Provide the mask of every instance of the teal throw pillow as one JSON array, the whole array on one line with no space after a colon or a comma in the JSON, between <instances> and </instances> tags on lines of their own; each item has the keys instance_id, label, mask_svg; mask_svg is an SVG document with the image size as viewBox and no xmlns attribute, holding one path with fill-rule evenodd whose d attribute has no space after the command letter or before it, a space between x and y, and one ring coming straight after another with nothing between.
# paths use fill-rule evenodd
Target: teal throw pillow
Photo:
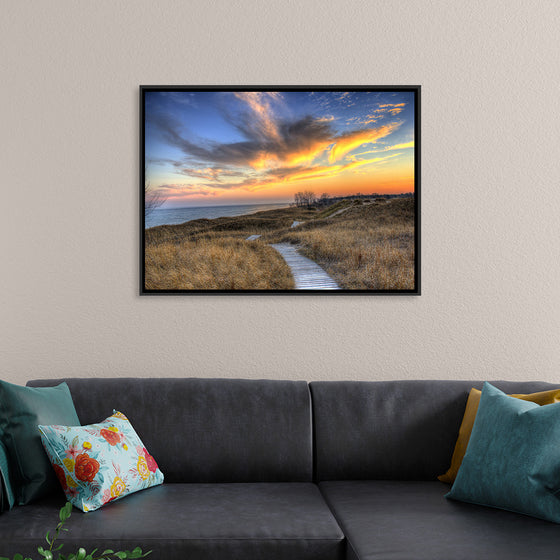
<instances>
[{"instance_id":1,"label":"teal throw pillow","mask_svg":"<svg viewBox=\"0 0 560 560\"><path fill-rule=\"evenodd\" d=\"M560 524L560 403L541 406L535 403L510 397L490 384L484 383L478 410L467 450L453 487L445 497L461 501L503 509L532 516Z\"/></svg>"},{"instance_id":2,"label":"teal throw pillow","mask_svg":"<svg viewBox=\"0 0 560 560\"><path fill-rule=\"evenodd\" d=\"M7 451L1 440L0 443L0 511L10 510L14 506L15 498L13 487L11 480Z\"/></svg>"},{"instance_id":3,"label":"teal throw pillow","mask_svg":"<svg viewBox=\"0 0 560 560\"><path fill-rule=\"evenodd\" d=\"M15 500L20 506L58 490L59 486L51 466L42 446L39 432L37 428L38 424L57 424L80 425L68 386L64 383L54 387L43 387L39 388L25 387L0 381L0 439L6 448L11 476L11 485L15 491Z\"/></svg>"},{"instance_id":4,"label":"teal throw pillow","mask_svg":"<svg viewBox=\"0 0 560 560\"><path fill-rule=\"evenodd\" d=\"M39 426L42 441L58 478L69 501L75 506L85 512L92 511L113 500L122 498L127 495L162 483L164 478L156 462L147 450L125 415L115 411L113 415L98 424L79 427L54 425L50 426Z\"/></svg>"}]
</instances>

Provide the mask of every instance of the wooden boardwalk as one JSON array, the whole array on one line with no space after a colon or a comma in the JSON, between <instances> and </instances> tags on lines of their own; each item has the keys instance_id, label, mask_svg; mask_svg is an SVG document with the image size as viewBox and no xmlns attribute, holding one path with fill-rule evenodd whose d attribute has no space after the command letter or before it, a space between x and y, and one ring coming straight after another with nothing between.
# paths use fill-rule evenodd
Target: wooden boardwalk
<instances>
[{"instance_id":1,"label":"wooden boardwalk","mask_svg":"<svg viewBox=\"0 0 560 560\"><path fill-rule=\"evenodd\" d=\"M295 281L295 289L304 290L336 290L340 289L336 282L315 262L299 254L294 246L287 243L271 244L271 246L279 252L290 268Z\"/></svg>"}]
</instances>

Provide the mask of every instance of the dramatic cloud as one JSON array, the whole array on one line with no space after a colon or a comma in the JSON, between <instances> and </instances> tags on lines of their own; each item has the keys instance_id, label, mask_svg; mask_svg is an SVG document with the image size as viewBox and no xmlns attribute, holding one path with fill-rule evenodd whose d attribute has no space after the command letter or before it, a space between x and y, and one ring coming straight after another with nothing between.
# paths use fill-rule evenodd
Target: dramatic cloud
<instances>
[{"instance_id":1,"label":"dramatic cloud","mask_svg":"<svg viewBox=\"0 0 560 560\"><path fill-rule=\"evenodd\" d=\"M187 197L208 196L216 196L217 192L214 186L210 187L210 186L205 187L198 184L189 184L185 185L181 184L164 184L159 186L159 188L168 200L177 199L182 199Z\"/></svg>"},{"instance_id":2,"label":"dramatic cloud","mask_svg":"<svg viewBox=\"0 0 560 560\"><path fill-rule=\"evenodd\" d=\"M393 158L400 156L402 154L398 153L387 156L360 160L356 159L344 164L283 167L273 168L247 176L245 174L245 179L239 182L217 183L212 182L185 186L187 194L198 194L192 189L199 189L203 187L207 189L216 189L223 191L242 188L248 191L253 192L267 187L268 185L336 176L343 171L354 169L368 165L381 165ZM177 188L176 184L170 187ZM210 194L206 192L203 194Z\"/></svg>"},{"instance_id":3,"label":"dramatic cloud","mask_svg":"<svg viewBox=\"0 0 560 560\"><path fill-rule=\"evenodd\" d=\"M279 92L236 92L235 97L246 103L250 111L243 114L242 126L238 127L250 138L267 142L279 142L282 140L279 133L277 125L273 117L270 101L279 101L281 98Z\"/></svg>"},{"instance_id":4,"label":"dramatic cloud","mask_svg":"<svg viewBox=\"0 0 560 560\"><path fill-rule=\"evenodd\" d=\"M224 177L240 177L245 176L245 173L241 171L235 171L230 169L214 168L206 167L208 168L198 168L181 167L180 173L187 176L198 177L203 179L221 182Z\"/></svg>"},{"instance_id":5,"label":"dramatic cloud","mask_svg":"<svg viewBox=\"0 0 560 560\"><path fill-rule=\"evenodd\" d=\"M164 184L159 187L172 197L208 196L220 191L235 189L257 190L272 184L334 176L342 172L370 164L383 163L387 158L359 159L349 154L361 146L369 144L375 145L379 140L390 135L401 126L402 122L387 122L386 118L399 114L405 107L405 103L392 104L388 103L379 104L376 109L369 109L369 114L347 119L345 128L334 128L336 119L332 114L295 116L284 108L284 100L279 92L234 92L235 110L228 106L224 110L223 119L237 130L238 142L223 142L197 137L180 121L162 110L150 114L148 123L167 145L179 150L184 155L175 159L152 159L154 163L169 163L176 169L174 173L193 178L194 182L186 185ZM402 143L394 146L362 153L361 155L410 147ZM346 91L336 99L347 106L353 99ZM386 123L379 126L369 126L381 119ZM188 99L183 103L188 104L192 101Z\"/></svg>"},{"instance_id":6,"label":"dramatic cloud","mask_svg":"<svg viewBox=\"0 0 560 560\"><path fill-rule=\"evenodd\" d=\"M333 133L329 121L308 116L293 122L273 122L267 113L261 111L261 106L256 110L259 115L258 122L242 129L247 138L245 142L227 143L208 142L204 145L192 142L183 137L174 122L163 114L155 116L152 122L156 125L167 142L181 149L186 156L208 163L242 166L249 166L255 169L278 166L283 164L296 165L311 161L331 147L329 157L330 162L338 161L351 151L365 143L372 143L392 133L400 124L394 123L374 128L360 129L337 135ZM214 172L210 167L203 170L207 174ZM199 170L192 175L200 174Z\"/></svg>"},{"instance_id":7,"label":"dramatic cloud","mask_svg":"<svg viewBox=\"0 0 560 560\"><path fill-rule=\"evenodd\" d=\"M414 140L409 142L396 144L397 145L387 146L381 149L372 150L364 151L353 155L356 157L369 154L378 153L395 150L400 150L410 148L414 148Z\"/></svg>"},{"instance_id":8,"label":"dramatic cloud","mask_svg":"<svg viewBox=\"0 0 560 560\"><path fill-rule=\"evenodd\" d=\"M329 122L308 116L293 122L272 122L264 115L259 113L259 118L256 124L247 119L245 123L237 123L236 126L248 140L232 143L221 143L208 141L192 142L183 137L176 123L168 116L164 114L155 115L151 120L167 143L180 149L187 157L213 164L262 167L264 162L274 162L278 164L289 161L293 163L314 158L319 153L325 150L333 141L333 134Z\"/></svg>"},{"instance_id":9,"label":"dramatic cloud","mask_svg":"<svg viewBox=\"0 0 560 560\"><path fill-rule=\"evenodd\" d=\"M392 124L383 126L373 129L358 130L344 134L336 138L336 142L329 154L329 162L338 161L351 151L366 143L374 143L378 140L392 133L399 125L397 122Z\"/></svg>"}]
</instances>

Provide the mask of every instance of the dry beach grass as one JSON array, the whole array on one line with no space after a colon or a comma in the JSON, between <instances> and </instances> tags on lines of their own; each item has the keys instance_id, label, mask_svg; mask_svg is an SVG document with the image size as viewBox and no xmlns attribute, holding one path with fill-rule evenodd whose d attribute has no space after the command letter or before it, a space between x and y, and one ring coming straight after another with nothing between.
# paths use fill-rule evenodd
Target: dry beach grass
<instances>
[{"instance_id":1,"label":"dry beach grass","mask_svg":"<svg viewBox=\"0 0 560 560\"><path fill-rule=\"evenodd\" d=\"M412 198L402 199L381 200L370 204L350 203L345 211L327 218L314 220L280 236L280 240L299 244L303 254L320 264L345 289L404 290L414 288L414 207Z\"/></svg>"},{"instance_id":2,"label":"dry beach grass","mask_svg":"<svg viewBox=\"0 0 560 560\"><path fill-rule=\"evenodd\" d=\"M226 289L294 289L293 278L285 262L269 243L289 242L297 245L301 253L320 264L342 287L348 289L409 290L414 288L414 198L397 198L366 203L359 201L343 201L322 210L299 208L289 208L256 213L251 215L211 220L198 220L175 226L160 226L146 230L145 276L147 289L161 290ZM255 234L262 235L257 241L244 241L247 237ZM296 228L290 227L294 220L305 222Z\"/></svg>"},{"instance_id":3,"label":"dry beach grass","mask_svg":"<svg viewBox=\"0 0 560 560\"><path fill-rule=\"evenodd\" d=\"M290 271L283 259L274 249L260 243L247 242L227 236L222 238L199 239L148 245L146 249L146 275L145 280L147 289L168 290L180 289L191 290L204 289L208 290L275 289L292 289L294 286Z\"/></svg>"}]
</instances>

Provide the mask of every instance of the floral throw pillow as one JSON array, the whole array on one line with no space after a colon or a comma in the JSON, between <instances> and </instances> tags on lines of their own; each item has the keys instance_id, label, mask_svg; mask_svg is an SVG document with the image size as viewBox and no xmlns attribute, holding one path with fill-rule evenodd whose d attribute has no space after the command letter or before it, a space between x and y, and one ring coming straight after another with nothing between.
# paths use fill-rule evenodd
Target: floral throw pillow
<instances>
[{"instance_id":1,"label":"floral throw pillow","mask_svg":"<svg viewBox=\"0 0 560 560\"><path fill-rule=\"evenodd\" d=\"M86 426L38 426L41 433L41 440L56 474L69 501L84 512L95 510L109 502L145 488L161 484L164 477L153 457L148 452L126 416L115 410L113 415L99 423Z\"/></svg>"}]
</instances>

